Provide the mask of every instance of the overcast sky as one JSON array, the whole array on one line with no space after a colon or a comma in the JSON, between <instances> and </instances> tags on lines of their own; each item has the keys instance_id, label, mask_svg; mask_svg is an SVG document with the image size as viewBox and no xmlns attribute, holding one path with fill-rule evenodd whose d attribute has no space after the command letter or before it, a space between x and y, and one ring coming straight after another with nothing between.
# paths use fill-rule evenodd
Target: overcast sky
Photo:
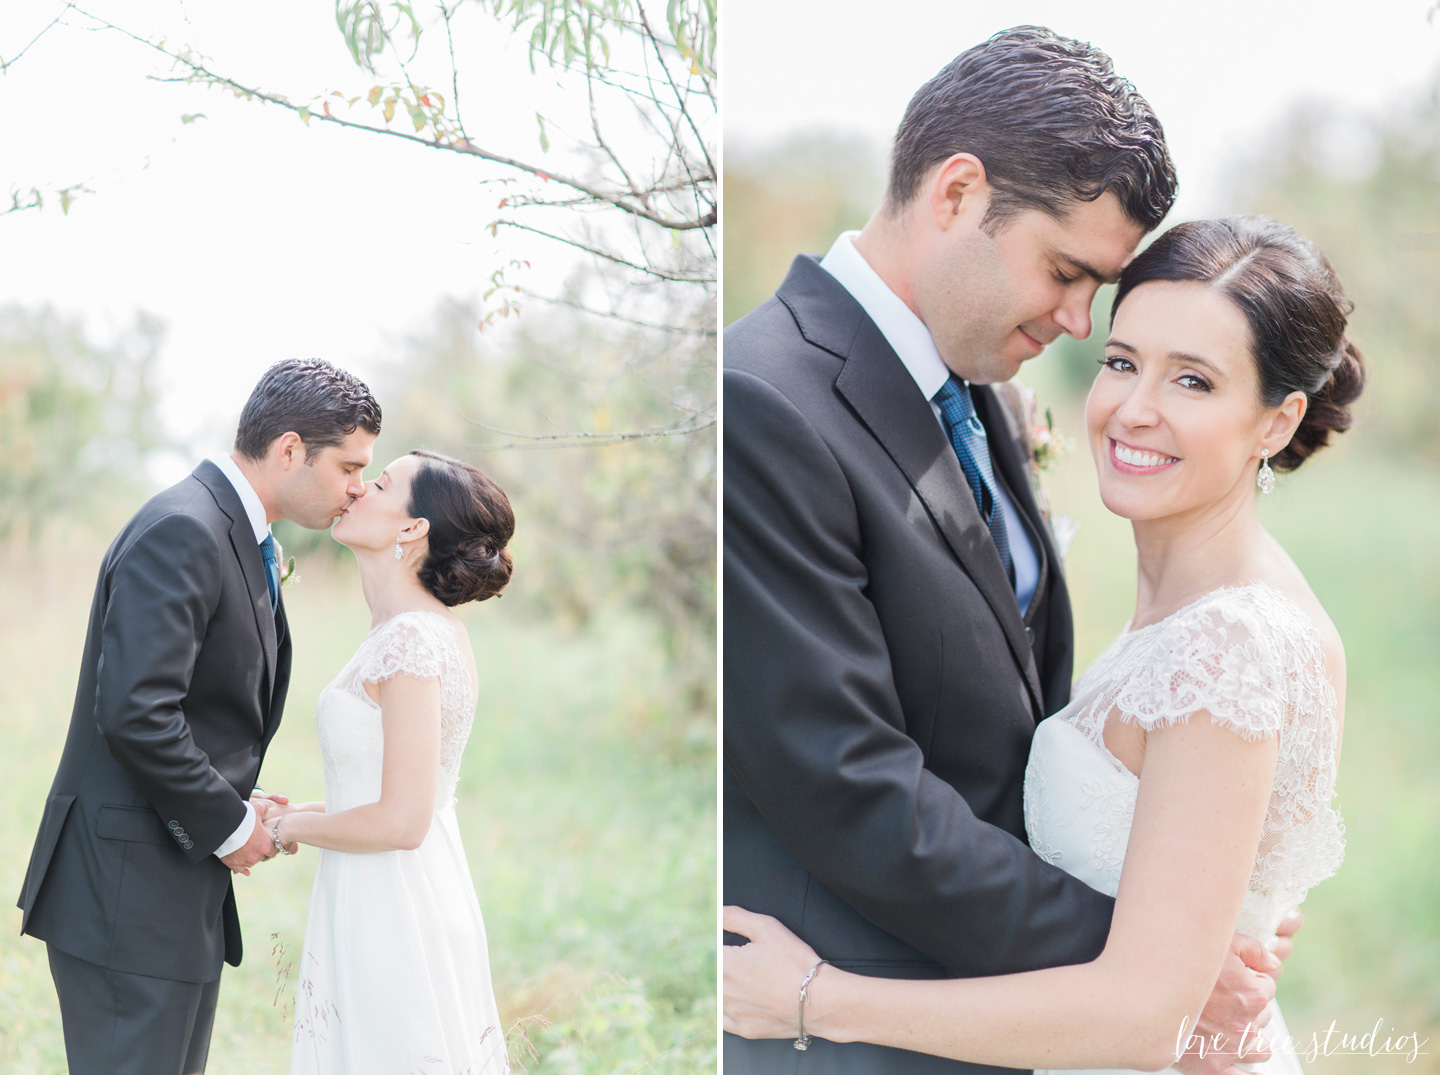
<instances>
[{"instance_id":1,"label":"overcast sky","mask_svg":"<svg viewBox=\"0 0 1440 1075\"><path fill-rule=\"evenodd\" d=\"M494 240L485 229L505 191L478 180L514 174L394 139L348 132L210 89L153 81L172 74L169 60L113 32L94 32L73 12L16 60L16 55L65 5L57 0L0 4L0 57L14 62L0 80L0 195L83 183L90 188L64 217L56 206L0 217L0 302L45 303L84 316L94 336L105 340L143 308L170 326L163 358L167 421L205 453L226 447L245 395L267 365L286 356L324 356L369 377L403 334L418 330L443 296L478 299L495 269L517 255L537 266L527 283L541 291L558 282L572 263L568 249L503 230ZM251 0L244 4L204 4L189 0L92 0L80 6L144 35L198 48L220 72L300 101L333 89L362 95L376 79L355 68L335 23L333 0ZM475 143L544 165L535 112L558 118L578 102L544 66L533 76L523 41L494 20L472 16L458 38L467 124ZM417 82L440 83L450 97L441 27L411 69ZM362 102L356 118L373 118Z\"/></svg>"},{"instance_id":2,"label":"overcast sky","mask_svg":"<svg viewBox=\"0 0 1440 1075\"><path fill-rule=\"evenodd\" d=\"M1207 0L1203 4L1140 0L1101 3L1072 0L961 0L832 0L822 5L806 0L724 0L724 131L727 146L765 141L821 126L871 136L884 149L912 93L960 51L1013 24L1038 23L1099 46L1111 55L1118 70L1148 98L1164 125L1182 183L1176 218L1214 212L1220 177L1237 147L1251 147L1298 99L1317 98L1333 101L1350 114L1383 108L1420 84L1440 65L1440 18L1426 20L1437 0L1319 0L1305 4L1272 0ZM1346 160L1348 152L1365 150L1343 139L1335 155L1342 167L1364 165Z\"/></svg>"}]
</instances>

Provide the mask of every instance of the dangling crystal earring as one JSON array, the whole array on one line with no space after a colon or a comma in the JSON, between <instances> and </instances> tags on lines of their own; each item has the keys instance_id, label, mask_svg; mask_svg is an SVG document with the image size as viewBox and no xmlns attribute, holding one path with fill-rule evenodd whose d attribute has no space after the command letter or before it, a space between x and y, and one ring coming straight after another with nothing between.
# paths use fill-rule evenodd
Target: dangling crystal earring
<instances>
[{"instance_id":1,"label":"dangling crystal earring","mask_svg":"<svg viewBox=\"0 0 1440 1075\"><path fill-rule=\"evenodd\" d=\"M1268 461L1268 449L1262 449L1262 461L1257 474L1256 484L1262 494L1269 494L1273 491L1275 484L1274 472L1270 467Z\"/></svg>"},{"instance_id":2,"label":"dangling crystal earring","mask_svg":"<svg viewBox=\"0 0 1440 1075\"><path fill-rule=\"evenodd\" d=\"M394 555L396 560L401 560L403 557L403 552L399 538L397 538Z\"/></svg>"}]
</instances>

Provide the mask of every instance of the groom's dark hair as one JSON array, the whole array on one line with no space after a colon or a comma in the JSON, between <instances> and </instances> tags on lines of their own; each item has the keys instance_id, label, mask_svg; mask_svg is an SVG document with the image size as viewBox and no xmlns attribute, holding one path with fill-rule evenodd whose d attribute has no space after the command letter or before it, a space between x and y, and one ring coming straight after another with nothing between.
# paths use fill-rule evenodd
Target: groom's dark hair
<instances>
[{"instance_id":1,"label":"groom's dark hair","mask_svg":"<svg viewBox=\"0 0 1440 1075\"><path fill-rule=\"evenodd\" d=\"M270 443L287 432L296 432L306 447L307 463L322 449L339 444L359 427L378 435L381 425L381 409L364 381L326 361L313 359L287 359L270 366L253 390L240 416L234 446L236 451L253 460L263 459Z\"/></svg>"},{"instance_id":2,"label":"groom's dark hair","mask_svg":"<svg viewBox=\"0 0 1440 1075\"><path fill-rule=\"evenodd\" d=\"M1037 209L1062 220L1076 201L1095 201L1109 190L1117 196L1127 217L1148 231L1157 226L1172 206L1178 185L1161 126L1148 103L1128 81L1115 74L1110 57L1090 44L1063 37L1044 27L1025 25L1006 30L959 55L913 96L894 138L887 205L893 213L913 200L927 171L957 153L968 152L982 160L992 195L983 226L993 235L1022 209Z\"/></svg>"}]
</instances>

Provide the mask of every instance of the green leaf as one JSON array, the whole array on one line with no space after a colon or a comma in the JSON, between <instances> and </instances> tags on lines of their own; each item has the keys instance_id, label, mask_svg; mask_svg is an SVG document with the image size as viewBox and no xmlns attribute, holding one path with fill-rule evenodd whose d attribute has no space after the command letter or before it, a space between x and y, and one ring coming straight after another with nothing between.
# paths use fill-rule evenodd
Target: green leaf
<instances>
[{"instance_id":1,"label":"green leaf","mask_svg":"<svg viewBox=\"0 0 1440 1075\"><path fill-rule=\"evenodd\" d=\"M549 144L544 117L538 112L536 112L536 117L539 128L539 141L543 152L548 152L549 148Z\"/></svg>"},{"instance_id":2,"label":"green leaf","mask_svg":"<svg viewBox=\"0 0 1440 1075\"><path fill-rule=\"evenodd\" d=\"M397 99L393 96L385 99L383 112L385 120L387 124L393 120Z\"/></svg>"},{"instance_id":3,"label":"green leaf","mask_svg":"<svg viewBox=\"0 0 1440 1075\"><path fill-rule=\"evenodd\" d=\"M192 114L182 114L181 119L182 124L187 125L191 124L201 119L208 118L205 113L194 113Z\"/></svg>"},{"instance_id":4,"label":"green leaf","mask_svg":"<svg viewBox=\"0 0 1440 1075\"><path fill-rule=\"evenodd\" d=\"M303 106L299 108L297 113L299 117L305 125L309 125L311 114L309 108Z\"/></svg>"},{"instance_id":5,"label":"green leaf","mask_svg":"<svg viewBox=\"0 0 1440 1075\"><path fill-rule=\"evenodd\" d=\"M378 104L384 89L380 86L375 86L369 91L368 98L368 102L372 108Z\"/></svg>"}]
</instances>

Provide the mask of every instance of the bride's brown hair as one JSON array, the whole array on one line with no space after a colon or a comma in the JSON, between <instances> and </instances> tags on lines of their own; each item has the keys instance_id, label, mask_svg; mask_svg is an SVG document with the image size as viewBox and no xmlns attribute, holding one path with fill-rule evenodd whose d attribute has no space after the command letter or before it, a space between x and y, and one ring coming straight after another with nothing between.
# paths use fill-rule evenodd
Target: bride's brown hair
<instances>
[{"instance_id":1,"label":"bride's brown hair","mask_svg":"<svg viewBox=\"0 0 1440 1075\"><path fill-rule=\"evenodd\" d=\"M1332 266L1318 247L1291 227L1263 215L1243 215L1221 219L1186 222L1169 229L1139 254L1122 273L1110 317L1134 288L1149 281L1198 282L1214 288L1235 304L1247 321L1264 405L1274 407L1295 390L1307 394L1307 410L1290 443L1270 461L1276 470L1291 471L1328 442L1330 433L1346 431L1354 421L1349 407L1362 393L1366 376L1364 357L1346 334L1351 305Z\"/></svg>"},{"instance_id":2,"label":"bride's brown hair","mask_svg":"<svg viewBox=\"0 0 1440 1075\"><path fill-rule=\"evenodd\" d=\"M514 532L514 517L507 495L487 474L470 464L433 452L414 449L410 454L420 458L421 465L411 481L409 515L429 520L428 553L419 571L419 579L426 589L448 606L496 597L510 580L513 564L507 545Z\"/></svg>"}]
</instances>

